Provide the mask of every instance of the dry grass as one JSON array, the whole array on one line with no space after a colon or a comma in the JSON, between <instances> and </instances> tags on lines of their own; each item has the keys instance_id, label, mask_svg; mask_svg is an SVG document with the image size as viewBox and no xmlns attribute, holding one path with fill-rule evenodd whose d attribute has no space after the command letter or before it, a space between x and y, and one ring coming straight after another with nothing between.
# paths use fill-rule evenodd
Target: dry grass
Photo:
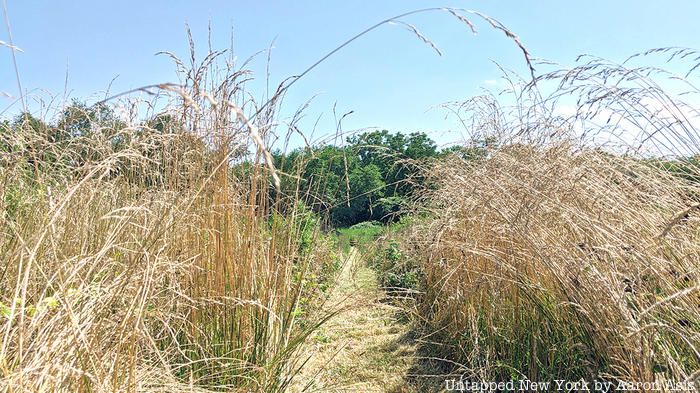
<instances>
[{"instance_id":1,"label":"dry grass","mask_svg":"<svg viewBox=\"0 0 700 393\"><path fill-rule=\"evenodd\" d=\"M662 91L650 78L657 69L627 69L597 60L576 69L547 76L561 83L553 98L543 99L537 94L525 104L530 89L520 96L512 117L493 99L479 98L461 106L476 112L470 124L475 135L491 138L491 145L482 157L466 161L455 156L427 170L434 187L424 195L426 217L402 236L405 254L414 256L422 271L424 293L419 299L416 315L430 330L441 356L463 364L460 372L466 380L495 381L527 378L536 381L604 378L613 381L687 381L695 379L700 365L700 232L697 201L700 189L693 177L697 168L681 157L661 159L664 154L688 154L697 151L695 121L689 114L691 108ZM636 137L623 156L591 142L605 134L607 142L620 135ZM577 113L567 120L556 114L557 100L565 94L581 93ZM601 112L615 120L600 123ZM684 166L684 173L668 170Z\"/></svg>"},{"instance_id":2,"label":"dry grass","mask_svg":"<svg viewBox=\"0 0 700 393\"><path fill-rule=\"evenodd\" d=\"M311 227L294 199L270 193L277 181L265 146L273 131L270 126L275 104L250 119L244 114L257 108L247 99L242 80L246 72L216 65L217 53L208 54L201 64L195 61L194 49L189 68L176 58L184 82L179 88L161 85L159 95L170 94L168 107L157 115L137 111L150 103L127 101L136 114L110 123L89 117L91 106L82 113L68 113L63 119L84 119L81 135L60 140L56 135L70 135L76 122L64 121L52 129L32 126L29 116L16 132L3 133L4 158L0 173L0 199L2 203L0 257L4 261L0 282L0 299L4 305L0 322L0 389L4 391L171 391L236 390L273 392L284 390L292 374L287 362L319 320L307 307L303 329L298 323L302 298L317 295L308 289L308 275L318 273L330 257L325 247L301 247L302 231L305 241L317 246L318 227ZM143 123L142 117L157 119Z\"/></svg>"},{"instance_id":3,"label":"dry grass","mask_svg":"<svg viewBox=\"0 0 700 393\"><path fill-rule=\"evenodd\" d=\"M124 100L125 115L105 122L100 113L122 94L75 113L65 113L57 127L45 127L28 116L12 133L2 129L0 172L0 257L4 262L0 280L0 388L4 391L285 391L297 371L299 346L329 316L312 313L319 300L312 281L332 256L297 198L277 194L283 175L275 168L267 145L276 138L274 126L279 102L290 86L345 46L384 24L400 23L439 53L438 46L400 18L423 12L447 12L474 31L471 15L504 33L521 51L533 80L516 98L515 117L509 117L493 99L481 97L459 105L456 111L477 111L468 127L475 137L499 142L480 159L444 161L424 174L434 185L424 196L425 216L401 239L422 270L424 292L417 300L417 316L431 330L429 340L440 343L440 355L462 365L461 374L475 380L600 378L631 381L685 381L697 378L700 364L698 197L697 168L688 165L685 178L648 157L687 157L700 151L695 108L666 93L651 77L661 75L687 82L653 67L628 68L591 57L583 66L536 76L530 55L516 35L488 16L467 9L429 8L398 15L364 30L285 83L262 105L251 101L244 85L249 71L234 67L233 57L221 65L222 52L211 52L198 62L192 42L190 59L174 58L181 83L152 85L137 91L158 97L154 101ZM395 365L390 357L368 365L373 358L351 353L347 360L379 374ZM555 110L564 95L577 99L573 116L567 119ZM648 52L692 59L698 53L682 48ZM625 147L626 156L601 148L600 135ZM537 85L558 83L557 92L544 100ZM374 380L360 388L389 387Z\"/></svg>"},{"instance_id":4,"label":"dry grass","mask_svg":"<svg viewBox=\"0 0 700 393\"><path fill-rule=\"evenodd\" d=\"M116 95L88 107L71 107L59 114L60 121L50 126L28 115L11 127L0 123L2 155L0 170L0 257L5 262L0 281L2 343L0 347L0 388L5 391L176 391L213 390L284 391L296 370L291 362L300 344L328 315L314 314L321 302L315 277L323 274L333 257L327 243L319 242L318 226L298 202L298 197L279 194L281 178L267 146L277 138L274 126L279 103L290 86L346 45L378 27L419 12L447 12L474 31L474 26L463 14L474 16L503 32L519 46L530 65L530 56L516 37L495 20L474 11L440 8L413 11L379 22L336 48L297 76L284 81L264 103L253 102L245 87L251 73L235 64L234 55L211 51L198 60L191 37L189 59L165 52L176 64L180 83L155 84ZM113 117L110 111L112 103L121 100L122 113ZM412 25L405 24L418 38L437 48ZM132 98L135 93L155 97L149 101ZM27 97L19 94L26 113Z\"/></svg>"},{"instance_id":5,"label":"dry grass","mask_svg":"<svg viewBox=\"0 0 700 393\"><path fill-rule=\"evenodd\" d=\"M653 380L656 374L683 381L698 367L698 285L698 218L692 217L661 236L676 214L689 206L688 187L672 176L635 161L596 152L573 153L568 145L543 149L521 146L505 147L477 166L452 163L434 168L444 186L431 197L440 210L440 216L419 230L414 243L425 257L423 264L427 290L421 311L430 325L443 329L455 353L476 376L489 379L511 375L533 379L593 377L602 372L609 377L635 381Z\"/></svg>"}]
</instances>

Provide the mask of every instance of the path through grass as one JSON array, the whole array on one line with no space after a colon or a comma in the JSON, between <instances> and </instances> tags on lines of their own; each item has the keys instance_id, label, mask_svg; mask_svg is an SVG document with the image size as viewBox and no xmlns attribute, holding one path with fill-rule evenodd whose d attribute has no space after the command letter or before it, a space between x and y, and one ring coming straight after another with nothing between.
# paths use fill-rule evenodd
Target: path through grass
<instances>
[{"instance_id":1,"label":"path through grass","mask_svg":"<svg viewBox=\"0 0 700 393\"><path fill-rule=\"evenodd\" d=\"M351 248L334 289L328 301L329 307L342 310L326 323L309 341L304 349L304 356L310 357L300 374L295 376L290 392L390 392L394 393L436 391L425 386L418 386L419 379L413 374L420 374L417 359L417 344L409 323L399 308L389 303L384 292L378 288L375 272L366 266L358 249Z\"/></svg>"}]
</instances>

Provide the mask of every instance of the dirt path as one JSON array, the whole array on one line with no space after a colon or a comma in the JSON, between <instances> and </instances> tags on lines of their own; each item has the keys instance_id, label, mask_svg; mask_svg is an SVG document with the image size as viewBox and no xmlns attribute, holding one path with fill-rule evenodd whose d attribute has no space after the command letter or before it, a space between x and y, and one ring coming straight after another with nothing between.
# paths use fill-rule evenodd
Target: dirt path
<instances>
[{"instance_id":1,"label":"dirt path","mask_svg":"<svg viewBox=\"0 0 700 393\"><path fill-rule=\"evenodd\" d=\"M338 284L328 300L329 307L344 308L312 336L304 351L306 356L311 356L299 375L295 376L290 392L389 392L398 393L424 391L407 382L415 368L416 348L408 322L401 318L400 310L386 302L385 293L378 288L375 273L363 263L359 252L353 248L349 254L338 280Z\"/></svg>"}]
</instances>

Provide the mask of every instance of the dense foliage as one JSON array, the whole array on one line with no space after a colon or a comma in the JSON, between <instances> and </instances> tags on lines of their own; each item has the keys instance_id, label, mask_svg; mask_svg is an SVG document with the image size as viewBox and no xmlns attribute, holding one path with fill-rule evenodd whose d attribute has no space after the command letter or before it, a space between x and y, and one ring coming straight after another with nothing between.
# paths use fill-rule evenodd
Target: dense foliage
<instances>
[{"instance_id":1,"label":"dense foliage","mask_svg":"<svg viewBox=\"0 0 700 393\"><path fill-rule=\"evenodd\" d=\"M402 214L415 191L422 186L424 181L418 169L420 165L440 155L436 143L425 134L417 132L406 135L383 130L370 132L348 137L345 146L333 146L307 147L294 150L287 154L276 153L277 165L282 171L302 179L298 189L291 189L298 184L293 177L282 186L285 193L298 193L303 200L317 212L327 213L333 225L343 227L370 220L385 222L393 221Z\"/></svg>"}]
</instances>

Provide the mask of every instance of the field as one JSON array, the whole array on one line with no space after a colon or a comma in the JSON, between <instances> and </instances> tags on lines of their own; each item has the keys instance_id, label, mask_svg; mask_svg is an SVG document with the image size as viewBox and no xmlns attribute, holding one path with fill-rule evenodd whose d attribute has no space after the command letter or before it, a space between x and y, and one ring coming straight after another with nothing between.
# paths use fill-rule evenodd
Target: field
<instances>
[{"instance_id":1,"label":"field","mask_svg":"<svg viewBox=\"0 0 700 393\"><path fill-rule=\"evenodd\" d=\"M173 56L181 83L149 85L92 103L73 101L50 119L25 111L0 123L0 390L10 392L214 392L354 391L399 393L449 390L450 383L547 383L552 391L556 380L607 384L605 392L640 383L641 391L684 389L691 392L700 376L700 115L696 106L698 51L664 47L636 55L623 65L588 56L572 68L535 73L532 56L515 34L488 16L451 9L418 10L445 12L472 28L472 17L505 36L521 54L531 74L522 77L504 71L509 88L499 94L485 94L448 105L461 119L470 140L442 149L424 133L405 134L379 130L334 137L342 143L307 143L295 149L280 148L279 113L291 81L259 103L245 83L251 71L233 66L233 54L212 50L200 58L190 35L190 59ZM662 68L682 59L688 74L678 76ZM437 50L413 25L407 25L420 41Z\"/></svg>"}]
</instances>

